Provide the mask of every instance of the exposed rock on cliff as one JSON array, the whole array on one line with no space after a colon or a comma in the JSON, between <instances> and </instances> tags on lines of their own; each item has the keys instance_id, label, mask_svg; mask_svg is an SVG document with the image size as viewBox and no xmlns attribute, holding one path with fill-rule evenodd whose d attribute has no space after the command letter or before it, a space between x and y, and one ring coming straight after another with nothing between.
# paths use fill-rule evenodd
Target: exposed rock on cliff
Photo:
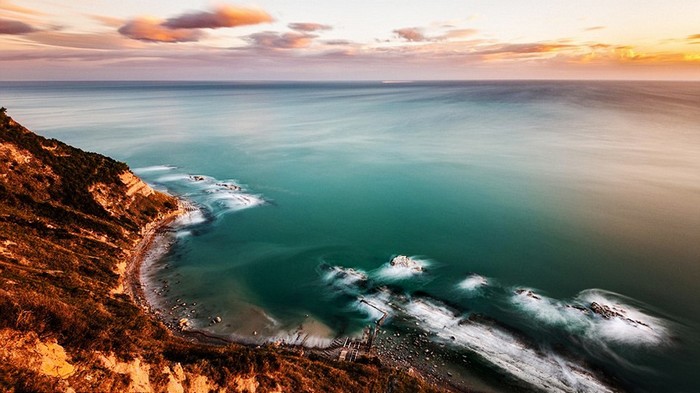
<instances>
[{"instance_id":1,"label":"exposed rock on cliff","mask_svg":"<svg viewBox=\"0 0 700 393\"><path fill-rule=\"evenodd\" d=\"M0 343L0 391L91 392L115 391L148 392L154 391L189 392L219 391L226 392L272 392L276 391L357 392L382 391L405 392L434 391L418 380L377 366L314 360L278 349L264 348L255 349L236 345L210 346L176 337L159 322L136 305L124 287L123 275L129 272L134 250L142 249L144 236L158 222L176 212L179 204L173 197L156 192L131 173L126 165L98 154L85 152L55 140L36 135L9 118L2 107L0 113Z\"/></svg>"}]
</instances>

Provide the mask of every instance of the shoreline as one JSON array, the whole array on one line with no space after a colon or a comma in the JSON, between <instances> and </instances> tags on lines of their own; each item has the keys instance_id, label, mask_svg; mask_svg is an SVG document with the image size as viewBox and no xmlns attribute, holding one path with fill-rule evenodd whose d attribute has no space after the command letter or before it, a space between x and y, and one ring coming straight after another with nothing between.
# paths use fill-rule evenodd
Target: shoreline
<instances>
[{"instance_id":1,"label":"shoreline","mask_svg":"<svg viewBox=\"0 0 700 393\"><path fill-rule=\"evenodd\" d=\"M152 246L160 231L167 228L177 219L187 213L186 206L182 201L178 199L178 208L174 211L161 218L146 225L141 231L140 235L141 237L132 249L131 254L128 258L126 268L123 274L124 291L138 307L142 309L151 315L155 314L145 295L144 287L140 279L141 269ZM160 318L157 319L162 322Z\"/></svg>"},{"instance_id":2,"label":"shoreline","mask_svg":"<svg viewBox=\"0 0 700 393\"><path fill-rule=\"evenodd\" d=\"M196 329L180 329L169 322L166 315L162 313L157 306L150 303L146 294L146 285L142 282L141 271L158 239L177 219L187 214L189 203L178 198L178 208L161 218L146 225L140 232L141 237L132 249L122 276L124 291L141 310L160 323L174 336L197 344L217 346L224 346L234 344L254 348L265 345L307 357L311 354L322 357L334 362L339 360L328 358L324 355L325 348L298 345L273 343L264 344L256 343L249 343L215 335ZM383 342L377 349L372 349L370 353L379 360L383 367L400 371L417 377L430 384L445 390L456 392L463 391L464 387L450 382L447 375L437 375L434 370L410 364L407 349L397 346L393 354L387 352L387 343ZM397 359L397 354L401 354L402 361Z\"/></svg>"}]
</instances>

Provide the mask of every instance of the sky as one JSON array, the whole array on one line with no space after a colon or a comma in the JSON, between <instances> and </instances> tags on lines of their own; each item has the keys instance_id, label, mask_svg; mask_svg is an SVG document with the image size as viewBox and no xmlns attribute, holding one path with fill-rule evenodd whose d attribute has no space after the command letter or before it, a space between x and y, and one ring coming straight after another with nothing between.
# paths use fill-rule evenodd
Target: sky
<instances>
[{"instance_id":1,"label":"sky","mask_svg":"<svg viewBox=\"0 0 700 393\"><path fill-rule=\"evenodd\" d=\"M333 0L315 1L261 0L250 2L183 0L0 0L0 80L439 80L510 79L567 79L700 80L700 1L696 0L483 0L394 1L390 0Z\"/></svg>"}]
</instances>

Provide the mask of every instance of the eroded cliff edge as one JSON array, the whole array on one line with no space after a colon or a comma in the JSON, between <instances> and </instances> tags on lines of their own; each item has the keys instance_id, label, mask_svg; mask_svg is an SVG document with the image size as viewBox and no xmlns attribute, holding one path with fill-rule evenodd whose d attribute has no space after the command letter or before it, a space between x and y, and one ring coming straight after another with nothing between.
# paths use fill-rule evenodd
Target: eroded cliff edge
<instances>
[{"instance_id":1,"label":"eroded cliff edge","mask_svg":"<svg viewBox=\"0 0 700 393\"><path fill-rule=\"evenodd\" d=\"M142 392L156 391L301 392L415 392L436 390L419 379L383 368L376 360L363 364L336 363L274 348L251 348L238 345L212 346L175 337L159 322L135 304L124 281L124 275L149 230L178 212L178 203L175 198L155 191L135 176L125 164L95 153L91 153L36 135L11 119L2 107L0 111L0 343L0 391L123 391Z\"/></svg>"}]
</instances>

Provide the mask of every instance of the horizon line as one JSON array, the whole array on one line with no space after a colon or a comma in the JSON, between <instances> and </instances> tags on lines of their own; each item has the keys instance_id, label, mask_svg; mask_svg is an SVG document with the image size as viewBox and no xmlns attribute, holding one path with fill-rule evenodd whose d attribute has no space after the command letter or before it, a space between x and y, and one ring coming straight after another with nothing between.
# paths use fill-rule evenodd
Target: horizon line
<instances>
[{"instance_id":1,"label":"horizon line","mask_svg":"<svg viewBox=\"0 0 700 393\"><path fill-rule=\"evenodd\" d=\"M700 79L621 79L613 78L591 79L559 78L560 79L540 78L481 78L479 79L399 79L395 80L391 79L344 79L241 79L84 79L63 79L57 80L45 79L32 79L0 80L0 83L25 83L29 82L44 83L48 82L57 83L78 82L83 83L106 82L157 82L170 83L174 82L197 83L212 83L217 82L240 83L370 83L391 84L395 85L430 82L681 82L700 83Z\"/></svg>"}]
</instances>

